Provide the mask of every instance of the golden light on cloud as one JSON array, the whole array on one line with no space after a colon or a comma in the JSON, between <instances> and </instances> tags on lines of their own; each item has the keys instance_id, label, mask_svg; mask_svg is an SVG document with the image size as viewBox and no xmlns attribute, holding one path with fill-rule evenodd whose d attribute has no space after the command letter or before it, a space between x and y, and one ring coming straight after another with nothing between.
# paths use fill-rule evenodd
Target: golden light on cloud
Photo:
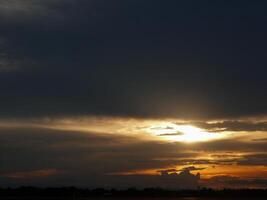
<instances>
[{"instance_id":1,"label":"golden light on cloud","mask_svg":"<svg viewBox=\"0 0 267 200\"><path fill-rule=\"evenodd\" d=\"M151 127L144 129L148 132L154 135L159 136L167 140L173 141L186 142L201 142L224 138L226 136L225 134L208 132L199 128L195 127L191 125L178 125L174 123L164 123L158 126L156 125L152 125Z\"/></svg>"},{"instance_id":2,"label":"golden light on cloud","mask_svg":"<svg viewBox=\"0 0 267 200\"><path fill-rule=\"evenodd\" d=\"M190 125L190 122L173 120L171 119L154 120L146 119L119 118L105 117L93 117L88 116L88 117L67 118L51 119L42 119L30 121L25 121L21 122L17 121L9 122L0 122L0 126L25 127L35 127L71 131L88 132L103 134L110 134L130 136L137 137L144 139L165 141L182 142L190 143L197 142L202 142L214 140L223 139L229 136L229 133L225 132L213 132Z\"/></svg>"},{"instance_id":3,"label":"golden light on cloud","mask_svg":"<svg viewBox=\"0 0 267 200\"><path fill-rule=\"evenodd\" d=\"M202 177L205 178L210 178L216 176L232 176L244 178L252 178L250 177L256 178L264 176L265 178L267 175L267 166L263 166L259 165L260 166L246 165L215 165L217 166L209 167L208 165L206 169L201 171Z\"/></svg>"},{"instance_id":4,"label":"golden light on cloud","mask_svg":"<svg viewBox=\"0 0 267 200\"><path fill-rule=\"evenodd\" d=\"M36 136L39 134L45 134L47 130L49 138L53 138L53 134L59 134L58 140L55 144L48 140L48 148L59 149L66 149L66 153L73 148L75 153L77 149L86 152L96 147L96 153L88 153L85 159L91 159L101 163L106 159L110 163L109 159L114 160L114 166L109 171L105 172L108 175L140 175L161 176L160 171L173 169L174 176L179 176L180 171L191 166L195 167L191 173L195 175L200 172L202 181L209 180L218 177L236 177L245 179L267 177L266 154L264 146L266 141L266 131L260 126L255 128L255 123L248 121L242 123L235 121L222 122L214 121L203 122L199 121L188 121L176 119L144 119L120 117L81 116L79 117L69 117L45 118L18 120L0 120L0 127L4 133L10 129L21 130L16 134L27 135L26 140L33 136L33 140L25 143L25 145L35 145L35 141L39 141L38 138L47 138ZM2 176L11 179L24 179L43 178L63 173L65 173L52 168L47 170L21 171L2 174ZM134 158L128 162L129 155ZM64 139L65 134L72 136ZM143 165L139 165L140 161L145 161ZM121 165L116 163L123 160ZM127 164L125 168L120 166L124 166L124 162ZM248 127L248 131L244 130Z\"/></svg>"}]
</instances>

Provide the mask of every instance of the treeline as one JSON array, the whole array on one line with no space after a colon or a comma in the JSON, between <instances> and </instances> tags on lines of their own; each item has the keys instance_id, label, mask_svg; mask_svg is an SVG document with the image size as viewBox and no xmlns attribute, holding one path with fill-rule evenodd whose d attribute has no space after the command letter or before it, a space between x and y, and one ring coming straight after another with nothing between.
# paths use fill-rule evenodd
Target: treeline
<instances>
[{"instance_id":1,"label":"treeline","mask_svg":"<svg viewBox=\"0 0 267 200\"><path fill-rule=\"evenodd\" d=\"M206 188L195 190L169 190L158 188L148 188L140 190L141 189L131 188L123 190L98 188L96 189L81 189L73 187L51 188L22 187L18 188L0 188L0 198L3 197L65 197L75 199L90 197L241 197L243 198L250 197L254 198L259 197L267 197L267 189L242 189L238 190L230 189L215 190Z\"/></svg>"}]
</instances>

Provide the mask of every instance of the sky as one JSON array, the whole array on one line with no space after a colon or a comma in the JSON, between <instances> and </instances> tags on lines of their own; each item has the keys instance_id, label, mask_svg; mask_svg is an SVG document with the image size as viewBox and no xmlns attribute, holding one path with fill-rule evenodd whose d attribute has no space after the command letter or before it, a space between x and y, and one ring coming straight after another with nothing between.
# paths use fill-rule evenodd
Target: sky
<instances>
[{"instance_id":1,"label":"sky","mask_svg":"<svg viewBox=\"0 0 267 200\"><path fill-rule=\"evenodd\" d=\"M236 0L204 1L190 0L183 1L167 0L24 0L0 0L0 187L15 187L25 185L46 186L109 187L117 188L136 187L192 188L200 186L219 188L267 188L267 69L266 65L267 3L263 1Z\"/></svg>"}]
</instances>

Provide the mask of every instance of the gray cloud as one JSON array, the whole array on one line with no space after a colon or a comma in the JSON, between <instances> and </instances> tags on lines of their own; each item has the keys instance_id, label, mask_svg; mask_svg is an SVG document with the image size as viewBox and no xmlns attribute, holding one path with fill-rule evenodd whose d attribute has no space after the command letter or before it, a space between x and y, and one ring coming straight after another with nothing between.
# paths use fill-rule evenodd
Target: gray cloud
<instances>
[{"instance_id":1,"label":"gray cloud","mask_svg":"<svg viewBox=\"0 0 267 200\"><path fill-rule=\"evenodd\" d=\"M64 176L70 179L76 179L78 185L85 184L93 184L91 177L98 180L95 184L101 184L102 177L112 173L119 173L134 170L139 170L157 168L162 168L179 164L179 158L185 158L189 156L197 156L193 153L184 151L182 152L178 151L179 147L174 144L155 142L145 142L129 136L121 136L101 134L72 132L70 131L59 131L37 128L1 128L0 133L0 158L1 164L0 174L10 177L23 174L30 175L33 171L33 177L30 181L42 183L51 179L53 180L57 178L61 179ZM65 174L54 174L55 177L38 177L38 171L50 172L49 169L54 169ZM14 185L24 181L22 180L13 179ZM4 185L12 182L12 178L5 182L0 183ZM174 157L178 160L168 160L169 157ZM65 183L55 181L60 185ZM112 179L116 179L115 175ZM82 180L79 182L79 177Z\"/></svg>"},{"instance_id":2,"label":"gray cloud","mask_svg":"<svg viewBox=\"0 0 267 200\"><path fill-rule=\"evenodd\" d=\"M36 20L36 18L41 18L41 17L45 18L52 14L50 17L54 18L57 14L56 10L57 11L60 11L59 7L60 3L69 4L75 2L72 0L44 0L46 1L40 0L22 0L24 1L18 0L4 0L0 2L1 17L4 17L4 20L19 20L16 22L22 22L21 19L26 20L24 19L31 20Z\"/></svg>"},{"instance_id":3,"label":"gray cloud","mask_svg":"<svg viewBox=\"0 0 267 200\"><path fill-rule=\"evenodd\" d=\"M176 117L190 119L208 119L266 114L266 99L265 56L261 50L265 47L265 18L260 16L265 14L265 2L258 4L242 2L242 10L239 3L232 2L231 6L226 6L221 2L212 4L201 3L197 1L193 4L186 2L176 2L162 3L158 1L109 1L105 0L97 1L74 0L64 1L1 1L0 7L1 11L0 24L3 30L0 36L8 42L5 51L13 61L26 60L20 67L24 69L19 71L12 75L1 75L0 87L5 105L0 105L1 117L22 117L89 114L98 115L149 117ZM246 23L241 23L241 16L250 16ZM33 63L34 67L28 68L28 62ZM217 21L218 16L226 21Z\"/></svg>"},{"instance_id":4,"label":"gray cloud","mask_svg":"<svg viewBox=\"0 0 267 200\"><path fill-rule=\"evenodd\" d=\"M224 152L222 151L228 152L232 152L236 151L247 152L247 153L252 152L263 152L267 150L266 141L258 142L243 141L237 138L233 139L226 139L218 141L211 141L193 144L189 147L195 150L202 150L211 151Z\"/></svg>"},{"instance_id":5,"label":"gray cloud","mask_svg":"<svg viewBox=\"0 0 267 200\"><path fill-rule=\"evenodd\" d=\"M254 139L251 141L259 142L263 142L267 141L267 138L260 138L258 139Z\"/></svg>"},{"instance_id":6,"label":"gray cloud","mask_svg":"<svg viewBox=\"0 0 267 200\"><path fill-rule=\"evenodd\" d=\"M212 131L253 131L267 131L267 122L263 122L245 121L238 121L232 120L234 121L226 121L228 120L220 122L215 123L197 122L193 122L196 126Z\"/></svg>"},{"instance_id":7,"label":"gray cloud","mask_svg":"<svg viewBox=\"0 0 267 200\"><path fill-rule=\"evenodd\" d=\"M184 133L178 131L175 133L168 133L160 134L157 136L177 136L184 135Z\"/></svg>"},{"instance_id":8,"label":"gray cloud","mask_svg":"<svg viewBox=\"0 0 267 200\"><path fill-rule=\"evenodd\" d=\"M259 154L255 153L254 155L253 153L250 155L244 156L244 158L238 161L238 164L243 165L254 165L263 166L267 166L267 154L265 153L257 153Z\"/></svg>"},{"instance_id":9,"label":"gray cloud","mask_svg":"<svg viewBox=\"0 0 267 200\"><path fill-rule=\"evenodd\" d=\"M266 42L266 2L257 3L238 0L227 4L223 1L211 3L200 1L176 1L164 2L157 0L138 0L134 1L112 0L1 0L0 5L0 24L1 28L0 57L0 118L4 120L64 116L125 116L145 118L176 118L193 121L195 126L213 131L267 131L266 122L252 123L248 121L227 120L221 123L208 124L204 121L218 119L237 119L249 116L263 116L267 114ZM226 164L230 163L260 165L265 165L266 140L243 141L239 138L190 144L147 141L141 141L135 138L104 134L59 131L37 128L18 128L0 128L0 148L1 174L34 172L47 169L66 170L64 175L60 174L40 180L33 180L27 183L64 183L83 184L94 183L99 186L108 176L104 174L146 169L172 168L180 164ZM212 161L208 159L198 159L198 155L207 152L217 153L232 152L251 153L251 156L228 159L216 158ZM128 182L136 183L148 177L112 177L108 179L112 185ZM4 183L13 184L12 180L5 178ZM151 183L160 177L150 177ZM26 184L21 180L15 184Z\"/></svg>"},{"instance_id":10,"label":"gray cloud","mask_svg":"<svg viewBox=\"0 0 267 200\"><path fill-rule=\"evenodd\" d=\"M24 171L34 171L42 169L55 169L59 171L64 171L64 174L55 174L55 178L68 177L70 181L75 179L78 185L85 184L91 184L91 176L99 185L106 174L113 173L117 173L136 170L163 168L171 166L190 164L221 164L225 162L215 159L213 163L207 160L200 161L197 157L199 153L192 151L193 148L182 144L155 142L143 142L131 137L101 134L72 132L73 131L59 131L37 128L1 128L1 143L0 152L1 163L5 163L1 167L1 174L18 174ZM51 177L45 178L36 178L36 180L28 180L42 183L49 180L55 180ZM121 178L125 182L129 181L129 184L137 178L130 176ZM180 170L183 171L202 170L203 168L190 167ZM23 182L22 180L13 180L13 184ZM115 177L111 176L111 185ZM5 183L12 183L11 179ZM214 151L217 148L209 150ZM177 179L175 175L174 182ZM179 182L179 177L176 182ZM160 184L160 181L156 183Z\"/></svg>"},{"instance_id":11,"label":"gray cloud","mask_svg":"<svg viewBox=\"0 0 267 200\"><path fill-rule=\"evenodd\" d=\"M202 169L198 169L192 166L192 167L185 168L179 171L181 172L176 174L177 170L173 169L162 170L160 171L162 179L163 180L162 183L161 187L174 188L172 189L183 188L191 188L196 189L199 185L200 178L200 174L194 175L189 172L191 171L200 170Z\"/></svg>"},{"instance_id":12,"label":"gray cloud","mask_svg":"<svg viewBox=\"0 0 267 200\"><path fill-rule=\"evenodd\" d=\"M203 170L206 168L198 168L194 166L189 166L191 167L187 167L180 170L183 171L194 171Z\"/></svg>"},{"instance_id":13,"label":"gray cloud","mask_svg":"<svg viewBox=\"0 0 267 200\"><path fill-rule=\"evenodd\" d=\"M47 185L60 186L70 182L78 186L103 186L104 181L107 185L116 187L127 186L159 186L164 183L169 187L177 186L181 185L182 180L188 180L186 187L196 186L198 179L189 177L189 175L182 178L177 173L176 166L192 165L191 167L187 167L180 170L181 172L188 171L203 170L203 167L194 167L193 165L230 165L234 164L243 165L266 165L266 155L257 153L259 150L264 151L266 143L259 144L254 142L246 143L235 141L213 141L202 143L189 145L181 143L167 142L145 141L129 136L104 134L98 133L88 133L73 131L67 131L53 130L42 128L24 128L20 127L8 128L1 127L0 132L0 157L1 165L0 172L5 178L1 180L1 185L21 185L26 184ZM174 166L173 170L165 171L170 175L165 182L162 177L156 176L135 175L127 176L113 175L127 172L131 172L140 170L157 169L167 169ZM221 153L221 156L216 154L210 159L203 159L198 157L204 152L216 153ZM231 153L229 158L224 152L251 152L247 155L234 157ZM11 178L20 175L29 175L31 179L21 179ZM52 176L43 176L43 174L48 175Z\"/></svg>"}]
</instances>

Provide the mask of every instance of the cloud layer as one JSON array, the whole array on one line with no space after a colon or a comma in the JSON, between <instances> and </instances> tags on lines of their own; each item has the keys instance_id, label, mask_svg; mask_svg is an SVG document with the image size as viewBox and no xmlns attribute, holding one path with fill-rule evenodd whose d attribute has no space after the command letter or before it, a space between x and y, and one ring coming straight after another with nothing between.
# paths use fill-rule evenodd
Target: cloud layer
<instances>
[{"instance_id":1,"label":"cloud layer","mask_svg":"<svg viewBox=\"0 0 267 200\"><path fill-rule=\"evenodd\" d=\"M187 169L195 174L201 172L203 178L218 186L222 183L237 185L264 185L266 175L267 123L266 35L267 31L266 2L251 2L238 0L233 2L219 1L215 2L191 0L183 1L138 0L132 1L116 0L1 0L0 5L0 145L0 169L0 185L47 185L51 184L60 185L70 183L80 186L101 186L106 179L106 185L117 186L122 185L127 186L143 183L148 186L152 183L160 183L161 177L159 171L173 169L182 172ZM167 140L163 138L174 138L184 134L168 125L176 126L184 124L197 127L201 133L223 136L212 140L186 144L173 139ZM155 131L164 131L159 138ZM158 121L164 121L158 129ZM174 173L175 179L181 175ZM144 132L149 129L150 133Z\"/></svg>"},{"instance_id":2,"label":"cloud layer","mask_svg":"<svg viewBox=\"0 0 267 200\"><path fill-rule=\"evenodd\" d=\"M28 185L32 184L42 186L50 185L55 186L69 186L68 182L85 187L121 187L134 186L141 187L158 186L172 188L195 188L200 185L205 186L222 187L230 184L228 179L218 181L216 177L220 176L231 177L241 181L240 185L234 184L233 187L244 186L253 186L253 179L262 179L267 175L266 144L265 140L256 141L252 140L244 140L244 137L236 138L232 135L223 139L192 143L191 144L166 140L162 140L162 136L153 136L139 128L145 124L156 123L155 127L159 127L159 122L154 120L149 121L129 119L107 119L90 118L86 119L75 119L42 120L0 122L0 157L2 165L0 170L1 184L11 186ZM195 174L200 173L202 178L194 176L190 172ZM255 182L254 187L260 186Z\"/></svg>"},{"instance_id":3,"label":"cloud layer","mask_svg":"<svg viewBox=\"0 0 267 200\"><path fill-rule=\"evenodd\" d=\"M0 1L1 17L0 24L3 29L0 36L7 42L3 51L8 55L10 62L1 61L2 69L12 68L14 61L20 69L8 74L0 73L2 98L5 103L1 105L1 117L15 117L93 114L146 117L215 118L266 115L265 65L266 61L263 49L266 45L266 32L265 3L249 3L239 1L228 4L220 2L211 4L195 1L186 2L136 1L132 2L118 1L66 1L10 1Z\"/></svg>"}]
</instances>

